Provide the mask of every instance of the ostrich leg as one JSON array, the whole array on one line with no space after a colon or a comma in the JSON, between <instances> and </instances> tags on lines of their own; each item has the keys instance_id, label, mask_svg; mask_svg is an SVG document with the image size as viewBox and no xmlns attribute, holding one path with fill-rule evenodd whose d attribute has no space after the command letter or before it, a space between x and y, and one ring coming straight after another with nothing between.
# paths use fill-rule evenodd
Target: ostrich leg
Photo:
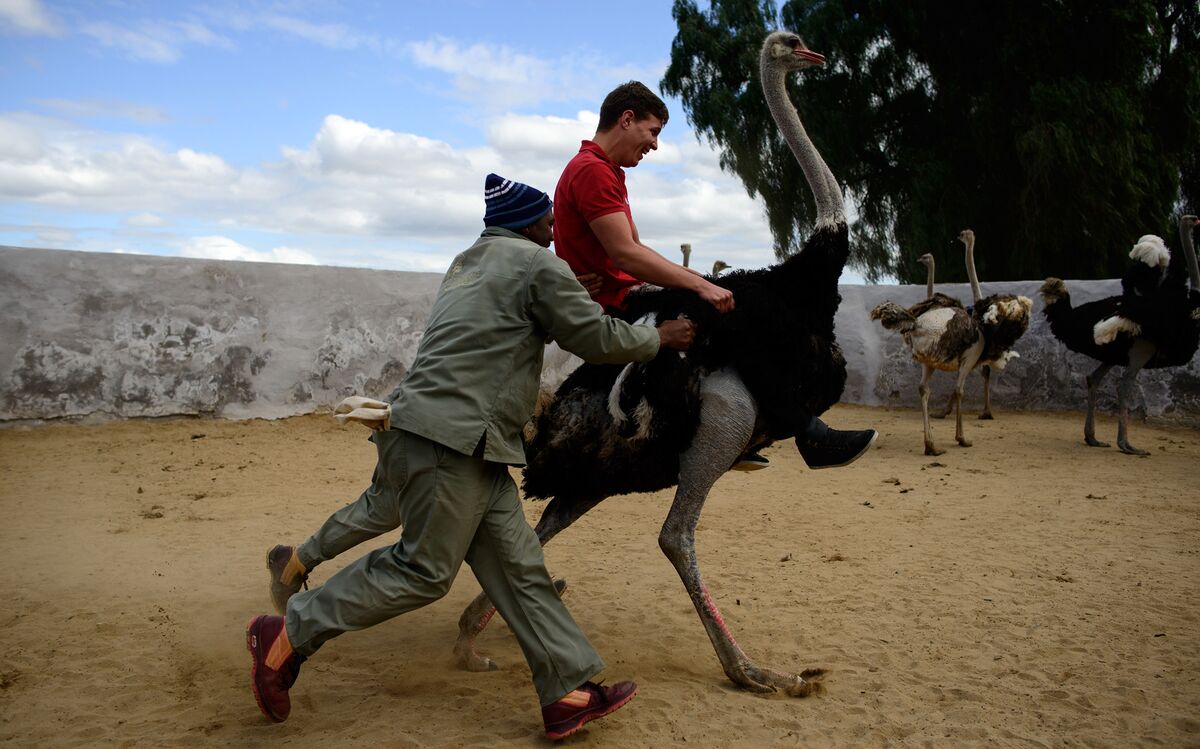
<instances>
[{"instance_id":1,"label":"ostrich leg","mask_svg":"<svg viewBox=\"0 0 1200 749\"><path fill-rule=\"evenodd\" d=\"M1119 382L1117 391L1118 395L1119 414L1117 446L1123 453L1135 455L1150 455L1147 451L1137 449L1130 444L1127 437L1129 408L1134 384L1140 369L1152 358L1156 351L1156 347L1148 341L1142 340L1136 340L1130 349L1128 362Z\"/></svg>"},{"instance_id":2,"label":"ostrich leg","mask_svg":"<svg viewBox=\"0 0 1200 749\"><path fill-rule=\"evenodd\" d=\"M982 367L984 405L983 409L978 418L982 420L993 420L994 418L990 408L990 390L991 368L988 364Z\"/></svg>"},{"instance_id":3,"label":"ostrich leg","mask_svg":"<svg viewBox=\"0 0 1200 749\"><path fill-rule=\"evenodd\" d=\"M702 385L701 420L691 447L681 455L680 482L673 503L659 537L660 547L676 569L692 600L726 674L736 684L751 691L767 692L782 688L791 696L805 696L815 688L815 683L802 677L819 675L821 671L807 671L800 675L787 674L759 667L752 663L736 643L701 576L695 550L695 531L706 498L711 488L743 451L751 439L756 419L756 406L744 385L736 375L723 371L707 377Z\"/></svg>"},{"instance_id":4,"label":"ostrich leg","mask_svg":"<svg viewBox=\"0 0 1200 749\"><path fill-rule=\"evenodd\" d=\"M954 396L955 400L956 428L955 438L958 444L963 447L971 447L973 444L964 437L961 409L961 405L966 379L972 368L965 363L959 369Z\"/></svg>"},{"instance_id":5,"label":"ostrich leg","mask_svg":"<svg viewBox=\"0 0 1200 749\"><path fill-rule=\"evenodd\" d=\"M930 424L929 401L929 381L933 372L933 367L924 364L922 378L919 388L922 406L925 449L925 454L933 456L944 454L944 450L939 450L934 446Z\"/></svg>"},{"instance_id":6,"label":"ostrich leg","mask_svg":"<svg viewBox=\"0 0 1200 749\"><path fill-rule=\"evenodd\" d=\"M956 395L954 391L951 391L943 407L935 411L930 414L932 418L943 419L953 410L956 402Z\"/></svg>"},{"instance_id":7,"label":"ostrich leg","mask_svg":"<svg viewBox=\"0 0 1200 749\"><path fill-rule=\"evenodd\" d=\"M1095 447L1110 447L1109 443L1103 442L1095 439L1094 420L1097 392L1099 386L1113 365L1101 363L1093 372L1086 377L1088 405L1084 428L1085 441L1087 445Z\"/></svg>"},{"instance_id":8,"label":"ostrich leg","mask_svg":"<svg viewBox=\"0 0 1200 749\"><path fill-rule=\"evenodd\" d=\"M491 658L479 655L475 649L475 641L497 611L485 592L481 592L464 610L459 619L459 634L453 649L455 658L461 667L474 672L497 670L497 665ZM537 535L542 546L605 498L573 498L569 500L557 497L549 502L535 529ZM554 585L560 596L566 587L566 580L554 579Z\"/></svg>"}]
</instances>

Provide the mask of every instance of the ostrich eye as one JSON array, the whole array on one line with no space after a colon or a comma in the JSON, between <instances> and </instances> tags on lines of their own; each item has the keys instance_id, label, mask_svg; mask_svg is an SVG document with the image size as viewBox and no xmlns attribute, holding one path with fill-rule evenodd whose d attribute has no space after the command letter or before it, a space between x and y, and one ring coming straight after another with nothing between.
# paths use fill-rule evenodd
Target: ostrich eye
<instances>
[{"instance_id":1,"label":"ostrich eye","mask_svg":"<svg viewBox=\"0 0 1200 749\"><path fill-rule=\"evenodd\" d=\"M786 42L789 47L793 49L799 48L802 44L801 40L797 37L791 37Z\"/></svg>"}]
</instances>

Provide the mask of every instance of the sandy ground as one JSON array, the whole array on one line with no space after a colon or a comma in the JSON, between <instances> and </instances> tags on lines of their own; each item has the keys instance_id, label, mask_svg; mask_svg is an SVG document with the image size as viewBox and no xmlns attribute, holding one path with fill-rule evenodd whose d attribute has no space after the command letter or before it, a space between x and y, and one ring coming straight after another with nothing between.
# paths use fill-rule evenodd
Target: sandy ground
<instances>
[{"instance_id":1,"label":"sandy ground","mask_svg":"<svg viewBox=\"0 0 1200 749\"><path fill-rule=\"evenodd\" d=\"M1153 453L1144 459L1082 445L1080 414L999 413L996 422L968 421L969 450L952 445L953 422L934 422L943 457L923 456L918 412L838 406L826 419L835 425L879 427L878 447L851 468L809 472L789 443L769 450L769 471L726 475L711 494L697 537L702 571L741 647L761 664L788 670L827 668L822 695L805 699L747 694L727 681L676 573L657 549L656 537L670 502L670 493L611 498L546 548L550 571L569 579L568 604L608 662L607 679L635 678L641 689L632 705L586 729L567 743L630 747L676 743L694 746L1200 746L1200 492L1196 491L1200 436L1195 430L1135 424L1131 439ZM340 428L326 415L271 422L163 421L0 430L0 564L5 602L0 618L0 741L23 746L155 745L460 747L544 746L537 706L517 644L498 617L481 639L481 649L501 662L501 670L480 675L457 670L449 658L459 613L478 588L466 567L446 600L388 623L332 641L300 672L290 721L272 726L259 714L250 692L243 629L248 616L269 608L263 557L271 543L299 541L340 504L355 497L370 476L374 450L359 427ZM330 562L313 576L318 584L339 566ZM1104 418L1099 433L1115 437L1112 418ZM527 503L533 521L542 505Z\"/></svg>"}]
</instances>

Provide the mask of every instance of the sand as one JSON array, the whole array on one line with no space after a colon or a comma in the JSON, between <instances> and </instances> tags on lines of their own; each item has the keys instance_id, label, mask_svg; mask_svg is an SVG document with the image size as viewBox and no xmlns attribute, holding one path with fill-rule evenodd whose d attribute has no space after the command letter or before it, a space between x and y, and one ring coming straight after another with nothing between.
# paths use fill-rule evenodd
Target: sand
<instances>
[{"instance_id":1,"label":"sand","mask_svg":"<svg viewBox=\"0 0 1200 749\"><path fill-rule=\"evenodd\" d=\"M608 662L607 679L636 678L641 689L633 704L568 740L570 745L763 747L768 746L1200 746L1200 492L1196 491L1200 433L1178 427L1134 424L1131 440L1153 454L1145 459L1082 445L1080 413L1001 413L995 422L968 421L972 449L952 445L953 421L934 422L943 457L923 456L919 412L838 406L826 419L834 425L879 427L877 447L851 468L810 472L789 443L769 449L770 470L726 475L712 491L697 535L701 570L739 644L760 664L782 669L826 668L821 695L804 699L741 692L725 677L679 579L656 545L670 493L611 498L546 547L549 568L569 581L568 605ZM270 544L300 540L369 480L374 451L361 427L338 427L327 415L276 421L167 420L0 429L0 566L6 603L0 617L0 741L23 746L151 745L460 747L545 746L535 697L516 642L498 617L480 640L502 668L484 675L457 670L450 657L459 611L479 588L466 566L446 599L385 624L332 641L302 669L288 722L269 725L253 703L243 628L250 615L269 610L263 557ZM1102 418L1098 430L1105 440L1116 435L1112 418ZM319 584L340 566L334 561L313 574ZM525 503L532 522L542 505Z\"/></svg>"}]
</instances>

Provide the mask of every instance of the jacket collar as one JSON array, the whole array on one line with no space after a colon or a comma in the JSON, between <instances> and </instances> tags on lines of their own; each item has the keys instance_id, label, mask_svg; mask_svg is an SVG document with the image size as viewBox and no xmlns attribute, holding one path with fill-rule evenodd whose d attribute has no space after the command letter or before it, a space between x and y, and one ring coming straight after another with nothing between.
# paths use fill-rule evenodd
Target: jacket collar
<instances>
[{"instance_id":1,"label":"jacket collar","mask_svg":"<svg viewBox=\"0 0 1200 749\"><path fill-rule=\"evenodd\" d=\"M526 241L531 241L528 237L512 230L500 227L486 227L480 237L504 237L518 239Z\"/></svg>"}]
</instances>

